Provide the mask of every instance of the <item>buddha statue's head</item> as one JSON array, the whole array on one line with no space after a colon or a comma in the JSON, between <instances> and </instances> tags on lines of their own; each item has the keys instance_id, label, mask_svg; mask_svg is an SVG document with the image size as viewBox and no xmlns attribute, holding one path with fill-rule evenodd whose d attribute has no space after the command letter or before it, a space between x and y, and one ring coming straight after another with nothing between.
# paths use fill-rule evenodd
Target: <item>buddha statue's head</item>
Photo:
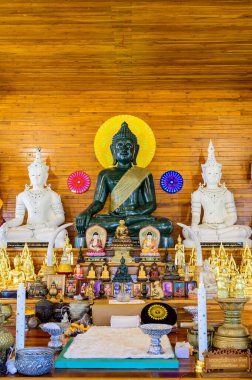
<instances>
[{"instance_id":1,"label":"buddha statue's head","mask_svg":"<svg viewBox=\"0 0 252 380\"><path fill-rule=\"evenodd\" d=\"M16 269L20 269L19 268L21 264L21 260L19 256L17 254L14 258L14 262L13 260L14 264L14 268Z\"/></svg>"},{"instance_id":2,"label":"buddha statue's head","mask_svg":"<svg viewBox=\"0 0 252 380\"><path fill-rule=\"evenodd\" d=\"M32 186L35 187L42 187L47 184L46 183L48 176L48 172L49 168L44 163L41 158L41 151L40 147L36 147L36 155L35 159L33 163L29 165L28 169L30 181Z\"/></svg>"},{"instance_id":3,"label":"buddha statue's head","mask_svg":"<svg viewBox=\"0 0 252 380\"><path fill-rule=\"evenodd\" d=\"M222 165L217 162L215 158L214 149L214 147L211 140L210 139L208 150L208 157L206 163L201 165L202 169L202 175L204 182L204 184L212 186L217 186L220 182L221 176L222 174L221 169Z\"/></svg>"},{"instance_id":4,"label":"buddha statue's head","mask_svg":"<svg viewBox=\"0 0 252 380\"><path fill-rule=\"evenodd\" d=\"M133 134L129 128L127 123L123 122L120 129L113 137L112 143L110 147L113 157L113 165L116 165L118 162L124 164L132 163L136 166L136 158L139 150L139 146L137 142L137 137Z\"/></svg>"}]
</instances>

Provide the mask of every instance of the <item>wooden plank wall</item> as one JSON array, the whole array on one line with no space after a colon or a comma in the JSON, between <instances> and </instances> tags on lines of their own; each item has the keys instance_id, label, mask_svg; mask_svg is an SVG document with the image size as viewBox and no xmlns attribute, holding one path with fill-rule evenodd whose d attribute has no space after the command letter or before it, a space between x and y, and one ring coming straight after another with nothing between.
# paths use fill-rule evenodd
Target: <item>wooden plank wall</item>
<instances>
[{"instance_id":1,"label":"wooden plank wall","mask_svg":"<svg viewBox=\"0 0 252 380\"><path fill-rule=\"evenodd\" d=\"M157 192L158 209L155 214L169 216L173 221L190 222L190 193L197 188L201 178L200 164L205 161L209 139L213 139L217 158L223 165L223 180L234 193L238 212L238 223L251 225L252 205L250 172L252 139L252 2L242 0L227 0L223 2L215 0L164 0L148 1L116 0L112 1L58 0L0 0L0 195L4 202L3 215L7 221L14 216L15 198L28 182L27 167L34 158L34 146L42 146L43 157L50 166L49 182L54 190L61 194L67 221L72 221L78 212L85 208L92 200L97 174L101 168L94 155L93 142L97 129L106 119L119 114L130 114L144 119L154 131L157 143L156 154L150 166L154 176ZM160 189L159 180L162 173L170 169L180 171L185 181L183 189L175 195L168 195ZM75 195L68 190L66 181L69 174L78 169L86 171L91 177L92 182L90 190L82 195ZM174 236L180 231L175 227Z\"/></svg>"}]
</instances>

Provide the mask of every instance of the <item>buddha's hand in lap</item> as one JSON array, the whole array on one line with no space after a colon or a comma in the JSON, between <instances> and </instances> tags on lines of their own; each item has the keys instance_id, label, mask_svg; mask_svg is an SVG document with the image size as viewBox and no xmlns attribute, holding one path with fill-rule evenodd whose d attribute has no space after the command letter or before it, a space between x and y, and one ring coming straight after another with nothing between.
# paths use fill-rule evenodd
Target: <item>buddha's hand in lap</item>
<instances>
[{"instance_id":1,"label":"buddha's hand in lap","mask_svg":"<svg viewBox=\"0 0 252 380\"><path fill-rule=\"evenodd\" d=\"M91 213L85 211L79 214L76 219L76 226L77 230L80 235L84 235L86 228L87 228L91 218Z\"/></svg>"}]
</instances>

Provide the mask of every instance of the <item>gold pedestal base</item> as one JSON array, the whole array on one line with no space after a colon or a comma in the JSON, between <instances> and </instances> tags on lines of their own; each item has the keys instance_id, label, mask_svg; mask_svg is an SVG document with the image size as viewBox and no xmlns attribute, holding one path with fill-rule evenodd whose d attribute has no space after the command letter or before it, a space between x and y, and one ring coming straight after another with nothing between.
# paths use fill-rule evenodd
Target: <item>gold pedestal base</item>
<instances>
[{"instance_id":1,"label":"gold pedestal base","mask_svg":"<svg viewBox=\"0 0 252 380\"><path fill-rule=\"evenodd\" d=\"M126 264L135 262L134 261L134 260L130 255L130 250L122 248L123 249L118 249L115 251L115 255L111 258L111 262L116 263L120 263L121 258L124 257L125 261Z\"/></svg>"},{"instance_id":2,"label":"gold pedestal base","mask_svg":"<svg viewBox=\"0 0 252 380\"><path fill-rule=\"evenodd\" d=\"M245 304L250 298L216 298L216 300L219 304L221 308L224 312L225 318L223 325L220 326L214 336L213 343L213 347L223 349L229 348L238 349L249 349L251 341L249 337L249 333L246 327L241 324L241 313L243 309Z\"/></svg>"},{"instance_id":3,"label":"gold pedestal base","mask_svg":"<svg viewBox=\"0 0 252 380\"><path fill-rule=\"evenodd\" d=\"M44 276L46 276L50 274L55 274L56 273L53 266L46 266L44 272Z\"/></svg>"},{"instance_id":4,"label":"gold pedestal base","mask_svg":"<svg viewBox=\"0 0 252 380\"><path fill-rule=\"evenodd\" d=\"M232 337L222 336L217 333L216 332L214 338L213 342L213 346L216 348L224 349L231 348L236 349L240 349L244 350L250 347L250 343L251 343L249 336L249 335L245 337Z\"/></svg>"}]
</instances>

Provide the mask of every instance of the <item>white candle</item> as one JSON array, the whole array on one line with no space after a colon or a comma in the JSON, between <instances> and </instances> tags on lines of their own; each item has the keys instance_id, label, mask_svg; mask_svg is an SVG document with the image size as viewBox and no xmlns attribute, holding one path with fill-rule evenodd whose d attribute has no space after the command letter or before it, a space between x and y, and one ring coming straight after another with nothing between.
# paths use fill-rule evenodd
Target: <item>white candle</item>
<instances>
[{"instance_id":1,"label":"white candle","mask_svg":"<svg viewBox=\"0 0 252 380\"><path fill-rule=\"evenodd\" d=\"M24 348L25 332L25 309L26 295L26 291L23 283L21 283L17 291L17 303L16 324L16 350Z\"/></svg>"},{"instance_id":2,"label":"white candle","mask_svg":"<svg viewBox=\"0 0 252 380\"><path fill-rule=\"evenodd\" d=\"M208 350L207 333L207 313L206 296L206 292L205 287L203 281L202 273L200 273L200 281L198 291L198 338L199 356L199 360L204 360L203 353L203 352Z\"/></svg>"}]
</instances>

